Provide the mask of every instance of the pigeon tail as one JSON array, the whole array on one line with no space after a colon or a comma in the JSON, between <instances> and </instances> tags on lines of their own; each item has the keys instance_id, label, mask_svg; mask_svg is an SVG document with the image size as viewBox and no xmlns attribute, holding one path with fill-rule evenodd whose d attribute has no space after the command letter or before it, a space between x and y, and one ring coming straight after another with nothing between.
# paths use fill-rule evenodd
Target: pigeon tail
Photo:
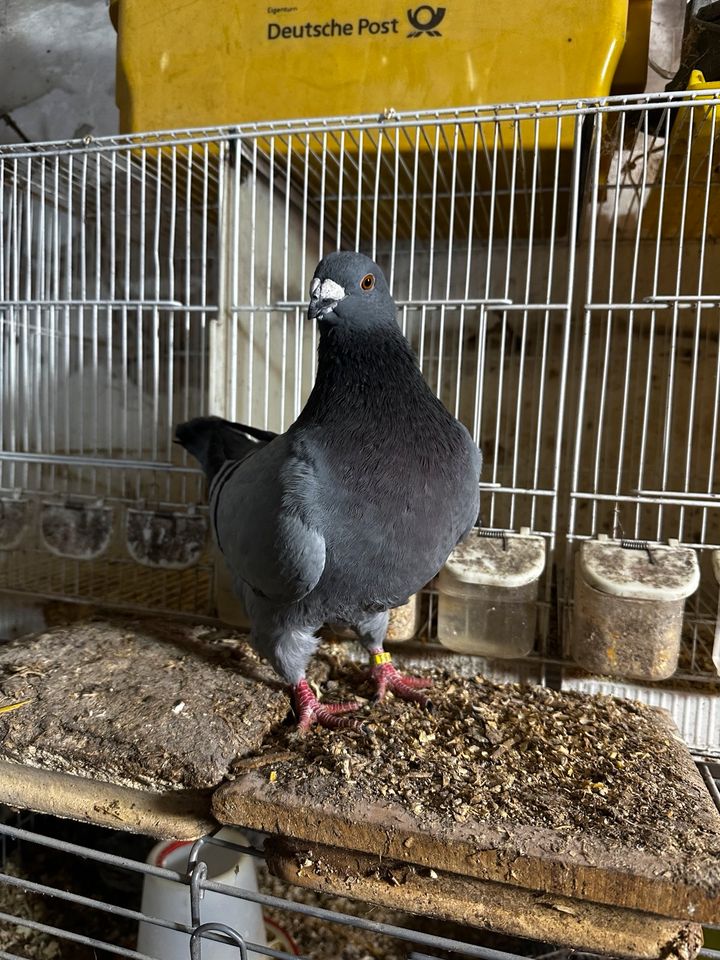
<instances>
[{"instance_id":1,"label":"pigeon tail","mask_svg":"<svg viewBox=\"0 0 720 960\"><path fill-rule=\"evenodd\" d=\"M252 453L272 440L277 435L271 432L233 422L217 417L201 417L179 424L176 428L174 440L186 449L200 464L209 482L211 482L224 463L229 460L242 460Z\"/></svg>"}]
</instances>

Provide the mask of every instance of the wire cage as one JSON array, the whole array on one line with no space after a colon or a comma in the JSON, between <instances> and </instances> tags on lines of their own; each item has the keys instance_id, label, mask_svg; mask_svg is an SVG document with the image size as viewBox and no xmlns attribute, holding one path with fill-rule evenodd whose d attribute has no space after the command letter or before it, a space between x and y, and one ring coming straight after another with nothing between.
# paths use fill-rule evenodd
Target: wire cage
<instances>
[{"instance_id":1,"label":"wire cage","mask_svg":"<svg viewBox=\"0 0 720 960\"><path fill-rule=\"evenodd\" d=\"M71 148L4 156L0 164L2 223L0 284L2 408L2 498L0 502L3 586L42 596L85 598L141 608L208 613L211 608L210 573L204 550L205 516L192 505L202 501L202 488L197 473L173 461L173 423L207 406L207 300L216 268L217 222L208 197L217 195L217 162L207 141L173 153L87 148L83 156Z\"/></svg>"},{"instance_id":2,"label":"wire cage","mask_svg":"<svg viewBox=\"0 0 720 960\"><path fill-rule=\"evenodd\" d=\"M679 677L705 703L701 732L688 738L696 749L720 752L717 673L712 660L718 589L712 557L720 548L718 428L720 391L719 314L717 111L720 97L705 90L667 95L287 122L66 143L19 145L0 149L0 387L0 589L25 595L210 617L230 607L221 568L208 542L204 487L198 469L171 440L176 421L209 412L277 431L289 426L313 384L317 330L306 319L307 287L318 258L335 247L363 249L386 269L404 330L433 389L467 425L483 450L481 525L488 534L529 530L545 538L548 556L538 600L539 636L531 661L536 679L553 683L555 665L568 663L573 604L572 569L578 544L601 533L641 547L674 539L698 552L702 586L687 604ZM661 686L632 692L647 699L675 696ZM433 640L434 600L431 590L424 638ZM585 683L568 667L569 683Z\"/></svg>"},{"instance_id":3,"label":"wire cage","mask_svg":"<svg viewBox=\"0 0 720 960\"><path fill-rule=\"evenodd\" d=\"M433 389L466 424L484 451L481 525L489 535L529 530L545 539L547 561L538 600L538 639L524 674L538 680L635 695L671 709L693 750L720 756L719 682L712 660L718 588L712 561L720 547L718 428L720 389L720 319L716 110L720 96L701 93L316 120L0 148L0 591L29 599L69 599L133 610L213 617L230 609L218 559L209 545L204 484L198 469L172 441L175 422L209 412L278 431L293 422L312 386L318 333L305 317L308 285L318 258L336 247L363 249L386 269L403 328ZM686 606L681 669L672 682L642 687L589 677L569 666L574 557L580 544L602 532L639 547L675 539L699 553L701 588ZM508 953L312 907L307 914L405 941L408 952L501 959ZM146 864L4 822L0 836L142 876L153 872ZM1 882L134 923L148 919L137 907L111 907L86 893L67 894L61 883L16 877L6 870ZM71 930L68 943L139 959L137 950ZM434 640L435 592L427 590L424 640ZM164 879L195 887L196 907L206 880L178 874ZM56 924L29 918L35 933L61 937ZM304 912L283 900L261 894L259 903ZM185 931L197 930L204 918L200 908ZM260 956L291 955L269 947ZM19 922L9 910L0 921Z\"/></svg>"}]
</instances>

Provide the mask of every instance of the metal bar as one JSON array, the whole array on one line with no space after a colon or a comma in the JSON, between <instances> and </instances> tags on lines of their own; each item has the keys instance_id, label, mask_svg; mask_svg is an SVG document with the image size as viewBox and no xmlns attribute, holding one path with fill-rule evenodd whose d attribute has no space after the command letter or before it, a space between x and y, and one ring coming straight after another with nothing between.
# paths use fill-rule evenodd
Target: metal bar
<instances>
[{"instance_id":1,"label":"metal bar","mask_svg":"<svg viewBox=\"0 0 720 960\"><path fill-rule=\"evenodd\" d=\"M631 492L640 496L654 496L664 498L673 498L677 497L697 499L701 501L709 501L720 500L720 494L709 492L696 493L689 491L655 490L646 488L641 490L632 490Z\"/></svg>"},{"instance_id":2,"label":"metal bar","mask_svg":"<svg viewBox=\"0 0 720 960\"><path fill-rule=\"evenodd\" d=\"M513 960L517 955L504 951L497 950L485 947L481 947L482 952L474 955L483 958L483 960ZM438 958L423 954L413 952L410 956L409 960L438 960Z\"/></svg>"},{"instance_id":3,"label":"metal bar","mask_svg":"<svg viewBox=\"0 0 720 960\"><path fill-rule=\"evenodd\" d=\"M653 504L665 507L669 505L680 506L697 506L701 503L709 508L720 506L720 503L712 502L705 504L704 501L688 499L683 495L671 498L659 496L633 495L608 493L577 491L571 491L569 496L574 499L595 500L613 502L626 502L636 504ZM658 540L663 539L658 536Z\"/></svg>"},{"instance_id":4,"label":"metal bar","mask_svg":"<svg viewBox=\"0 0 720 960\"><path fill-rule=\"evenodd\" d=\"M134 910L81 895L65 890L19 877L0 872L0 884L16 887L32 893L50 896L80 906L139 922L143 921L165 928L189 934L192 930L192 926L163 918L150 916L140 911Z\"/></svg>"},{"instance_id":5,"label":"metal bar","mask_svg":"<svg viewBox=\"0 0 720 960\"><path fill-rule=\"evenodd\" d=\"M647 347L647 358L639 458L637 472L637 486L641 488L646 467L647 445L651 406L652 391L652 372L654 364L654 354L656 347L656 316L652 312ZM658 201L658 226L654 248L654 257L652 281L653 296L657 295L660 273L662 225L665 210L666 190L666 178L663 172L667 170L670 138L670 120L668 112L665 119L667 133L662 150L662 166L663 174L660 181L660 189ZM634 532L638 537L643 515L641 505L637 504L635 511ZM647 130L647 114L645 120Z\"/></svg>"},{"instance_id":6,"label":"metal bar","mask_svg":"<svg viewBox=\"0 0 720 960\"><path fill-rule=\"evenodd\" d=\"M268 185L268 211L267 215L268 223L265 259L266 280L265 287L265 300L271 303L273 267L274 207L273 207L275 192L275 137L270 141L270 171ZM263 409L262 424L266 430L269 425L271 365L272 352L271 345L271 314L269 309L265 316L265 331L263 347L264 359ZM285 323L287 318L282 318Z\"/></svg>"},{"instance_id":7,"label":"metal bar","mask_svg":"<svg viewBox=\"0 0 720 960\"><path fill-rule=\"evenodd\" d=\"M0 300L0 308L41 307L76 307L80 308L107 307L120 309L130 307L140 309L156 310L157 309L203 311L214 309L206 305L197 305L182 303L176 300L165 300L148 298L136 299L87 298L81 299L19 299Z\"/></svg>"},{"instance_id":8,"label":"metal bar","mask_svg":"<svg viewBox=\"0 0 720 960\"><path fill-rule=\"evenodd\" d=\"M720 542L706 542L702 543L683 541L678 541L678 546L701 551L710 551L720 549ZM570 542L590 540L595 539L596 534L592 533L585 534L575 533L568 533L565 538ZM717 674L714 673L702 678L708 682L717 684ZM685 674L677 673L672 675L674 679L681 679L686 676ZM651 543L663 544L663 541L652 540ZM692 748L692 743L688 745ZM613 497L607 499L616 499Z\"/></svg>"},{"instance_id":9,"label":"metal bar","mask_svg":"<svg viewBox=\"0 0 720 960\"><path fill-rule=\"evenodd\" d=\"M231 146L223 144L220 151L220 168L228 174L223 173L218 198L218 246L229 253L219 258L218 273L218 304L217 321L211 324L209 332L209 363L207 397L207 409L210 414L225 417L232 416L229 406L236 404L236 392L231 377L234 372L228 361L228 354L234 354L235 343L230 344L234 334L235 318L230 318L227 308L237 262L237 240L233 231L237 229L239 218L233 215L232 206L239 202L234 180L239 174L239 159L233 155ZM190 259L190 209L186 210L185 233L186 259ZM185 300L189 299L191 278L189 261L186 268ZM186 321L186 358L189 358L189 341L190 331ZM189 365L185 383L186 395L189 388ZM189 416L189 409L184 412Z\"/></svg>"},{"instance_id":10,"label":"metal bar","mask_svg":"<svg viewBox=\"0 0 720 960\"><path fill-rule=\"evenodd\" d=\"M702 764L700 767L700 771L706 786L720 814L720 789L711 772L706 765Z\"/></svg>"},{"instance_id":11,"label":"metal bar","mask_svg":"<svg viewBox=\"0 0 720 960\"><path fill-rule=\"evenodd\" d=\"M55 464L82 467L105 467L128 470L132 469L187 474L199 474L203 471L193 466L180 466L164 461L150 461L135 459L127 457L113 458L89 455L42 454L38 453L7 451L0 450L0 461Z\"/></svg>"},{"instance_id":12,"label":"metal bar","mask_svg":"<svg viewBox=\"0 0 720 960\"><path fill-rule=\"evenodd\" d=\"M528 242L527 259L525 275L524 302L528 303L530 298L533 264L535 223L536 218L537 183L539 168L539 121L535 121L533 132L533 152L531 194L528 229ZM520 341L520 356L517 377L517 389L514 432L516 437L521 436L521 429L524 418L523 401L525 381L526 350L528 326L528 310L522 311L522 323ZM520 444L516 442L512 458L512 484L517 486L520 464ZM515 523L515 515L516 501L514 496L511 501L508 526L513 527Z\"/></svg>"},{"instance_id":13,"label":"metal bar","mask_svg":"<svg viewBox=\"0 0 720 960\"><path fill-rule=\"evenodd\" d=\"M89 859L96 862L139 873L173 881L187 883L186 877L181 873L105 852L43 835L5 823L0 822L0 835L10 836L15 840L32 843L55 850L61 853Z\"/></svg>"},{"instance_id":14,"label":"metal bar","mask_svg":"<svg viewBox=\"0 0 720 960\"><path fill-rule=\"evenodd\" d=\"M625 457L627 435L630 424L630 402L633 370L632 363L635 355L633 351L634 339L635 310L629 310L625 352L620 436L617 442L617 465L615 487L615 492L620 494L625 468ZM635 301L638 282L643 216L643 204L638 201L638 208L630 287L631 300ZM643 159L640 189L640 197L645 197L647 178L647 155ZM617 527L620 515L616 514L613 519L613 535L617 535ZM643 150L647 149L647 139L643 137ZM623 134L625 118L623 114Z\"/></svg>"},{"instance_id":15,"label":"metal bar","mask_svg":"<svg viewBox=\"0 0 720 960\"><path fill-rule=\"evenodd\" d=\"M541 467L543 429L546 428L545 403L546 374L548 358L548 346L550 334L550 307L543 313L543 330L540 351L541 361L538 373L538 400L535 430L536 435L532 477L534 487L538 487ZM547 281L545 289L547 303L551 303L555 269L555 257L558 208L558 189L560 181L560 149L562 129L561 122L558 119L555 131L555 140L553 178L554 187L552 197L549 240ZM531 503L530 522L531 529L535 526L537 501L534 497ZM552 585L548 577L546 590L552 590ZM552 563L552 547L549 562ZM567 357L563 365L566 369Z\"/></svg>"},{"instance_id":16,"label":"metal bar","mask_svg":"<svg viewBox=\"0 0 720 960\"><path fill-rule=\"evenodd\" d=\"M597 398L598 406L595 416L597 427L595 431L591 488L595 492L599 489L601 465L603 461L603 443L606 433L606 406L608 398L611 366L611 355L613 327L613 310L609 309L604 319L605 323L604 345L601 370L598 383L593 383L594 388L593 392ZM608 292L611 296L614 282L616 233L619 192L616 188L614 192L612 242L609 260ZM599 180L599 163L602 151L603 132L601 118L597 118L601 126L595 131L596 157L594 172L596 187ZM589 291L594 279L595 263L595 249L589 251ZM596 530L596 507L593 501L591 528ZM594 222L599 216L599 207L596 202L591 210Z\"/></svg>"},{"instance_id":17,"label":"metal bar","mask_svg":"<svg viewBox=\"0 0 720 960\"><path fill-rule=\"evenodd\" d=\"M471 164L470 181L471 187L468 216L467 245L465 264L464 291L463 301L469 298L472 273L473 253L473 230L475 219L478 136L478 126L473 127L473 139L471 149ZM465 328L465 307L460 307L457 353L455 360L457 369L457 375L454 408L453 412L456 417L460 417L460 407L462 380L461 375Z\"/></svg>"},{"instance_id":18,"label":"metal bar","mask_svg":"<svg viewBox=\"0 0 720 960\"><path fill-rule=\"evenodd\" d=\"M424 299L408 299L396 298L395 303L399 308L408 307L414 307L418 309L433 307L456 307L460 308L479 307L497 307L510 308L514 305L511 300L499 298L453 299L430 298ZM281 301L257 307L257 309L267 310L269 306L277 310L294 310L300 308L307 308L307 300L296 301ZM522 304L516 308L524 311L532 309L544 310L549 307L544 304L532 305ZM253 305L235 305L230 308L239 311L248 311L253 309ZM560 309L560 305L555 305L555 309ZM561 306L566 309L566 304Z\"/></svg>"},{"instance_id":19,"label":"metal bar","mask_svg":"<svg viewBox=\"0 0 720 960\"><path fill-rule=\"evenodd\" d=\"M555 497L557 493L557 489L551 488L545 489L519 486L507 485L500 482L481 482L479 486L481 490L487 490L493 493L522 494L530 496L545 497Z\"/></svg>"},{"instance_id":20,"label":"metal bar","mask_svg":"<svg viewBox=\"0 0 720 960\"><path fill-rule=\"evenodd\" d=\"M247 261L247 272L245 281L249 303L254 306L256 302L256 265L258 257L258 188L259 180L257 166L258 142L253 138L249 182L251 190L248 223L249 236L243 237L246 245L245 250L238 251L238 257L242 253ZM246 355L244 391L246 415L252 419L252 408L254 377L255 332L255 312L251 311L248 315L247 327L243 326L238 332L242 339ZM234 288L234 300L238 294L238 289ZM238 318L234 318L234 324L238 325Z\"/></svg>"},{"instance_id":21,"label":"metal bar","mask_svg":"<svg viewBox=\"0 0 720 960\"><path fill-rule=\"evenodd\" d=\"M340 125L347 129L411 127L427 123L480 122L498 119L509 121L559 116L566 117L583 116L600 112L642 111L667 105L674 108L699 106L706 110L720 103L720 95L702 91L679 90L606 97L563 100L537 100L491 105L468 105L429 110L396 112L381 119L375 114L312 118L305 120L276 120L271 123L254 122L232 127L204 127L154 131L150 134L113 135L72 141L46 141L30 144L11 144L0 147L0 155L33 157L56 148L62 152L76 152L136 149L143 151L168 146L210 142L226 139L270 136L280 130L285 133L321 133Z\"/></svg>"},{"instance_id":22,"label":"metal bar","mask_svg":"<svg viewBox=\"0 0 720 960\"><path fill-rule=\"evenodd\" d=\"M676 410L680 409L680 397L676 395L676 379L680 368L677 355L677 345L680 333L679 326L679 300L681 293L686 237L691 152L694 138L690 135L687 139L685 159L679 233L677 245L675 295L678 299L673 301L673 308L669 360L669 370L667 378L665 406L665 417L663 430L661 488L667 485L673 458L673 424ZM661 505L657 512L657 536L660 537L663 530L664 509ZM683 511L681 511L679 521L679 536L682 536ZM692 448L692 433L686 439L687 447ZM691 391L691 406L696 385L694 381ZM700 324L700 310L696 315L696 325ZM692 127L692 112L688 119ZM693 374L698 369L694 363Z\"/></svg>"},{"instance_id":23,"label":"metal bar","mask_svg":"<svg viewBox=\"0 0 720 960\"><path fill-rule=\"evenodd\" d=\"M570 491L578 490L584 436L582 428L587 390L587 370L591 329L591 317L586 309L583 320L579 382L576 389L577 395L575 429L569 424L569 439L574 433L571 466ZM563 354L567 362L570 345L570 331L572 323L572 310L574 278L574 257L579 199L579 186L581 151L581 126L576 118L573 139L574 147L572 183L574 188L570 215L573 221L570 249L572 258L573 270L568 274L567 295L568 301L563 330ZM592 292L593 278L592 267L596 233L596 218L592 216L591 220L586 288L589 300ZM559 486L563 436L564 431L560 428L556 442L554 466L554 485ZM599 164L599 146L595 146L594 155L591 203L595 209L597 203L598 172ZM567 530L573 533L575 522L575 503L571 499ZM563 423L566 389L563 385L561 406L559 413L559 423Z\"/></svg>"},{"instance_id":24,"label":"metal bar","mask_svg":"<svg viewBox=\"0 0 720 960\"><path fill-rule=\"evenodd\" d=\"M26 918L18 917L0 911L0 922L6 923L54 936L60 939L90 947L101 949L117 956L128 958L128 960L157 960L146 954L83 935L72 932L50 925Z\"/></svg>"},{"instance_id":25,"label":"metal bar","mask_svg":"<svg viewBox=\"0 0 720 960\"><path fill-rule=\"evenodd\" d=\"M329 922L395 938L407 942L435 949L463 952L466 956L474 958L484 958L483 948L472 946L453 939L414 931L393 925L370 920L363 917L349 916L335 911L286 900L248 890L241 890L209 880L202 883L203 889L225 894L238 899L245 899L265 906L278 908Z\"/></svg>"},{"instance_id":26,"label":"metal bar","mask_svg":"<svg viewBox=\"0 0 720 960\"><path fill-rule=\"evenodd\" d=\"M693 306L697 304L711 306L720 306L720 295L694 295L678 293L674 295L654 295L643 298L642 303L652 305L660 305L668 307L676 304L683 305Z\"/></svg>"}]
</instances>

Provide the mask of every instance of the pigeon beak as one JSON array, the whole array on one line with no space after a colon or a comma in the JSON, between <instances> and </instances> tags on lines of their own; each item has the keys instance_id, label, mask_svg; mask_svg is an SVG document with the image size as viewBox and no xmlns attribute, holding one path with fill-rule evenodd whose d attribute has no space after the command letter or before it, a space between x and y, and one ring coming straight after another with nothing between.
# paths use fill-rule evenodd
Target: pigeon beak
<instances>
[{"instance_id":1,"label":"pigeon beak","mask_svg":"<svg viewBox=\"0 0 720 960\"><path fill-rule=\"evenodd\" d=\"M321 311L322 307L319 295L311 297L308 309L308 316L311 321L315 320Z\"/></svg>"},{"instance_id":2,"label":"pigeon beak","mask_svg":"<svg viewBox=\"0 0 720 960\"><path fill-rule=\"evenodd\" d=\"M323 300L319 297L310 299L308 311L309 320L313 321L319 318L323 318L331 312L337 304L337 300Z\"/></svg>"},{"instance_id":3,"label":"pigeon beak","mask_svg":"<svg viewBox=\"0 0 720 960\"><path fill-rule=\"evenodd\" d=\"M327 317L334 309L340 300L344 298L346 294L344 288L332 280L325 280L321 282L319 278L314 278L311 284L308 314L310 320Z\"/></svg>"},{"instance_id":4,"label":"pigeon beak","mask_svg":"<svg viewBox=\"0 0 720 960\"><path fill-rule=\"evenodd\" d=\"M308 311L309 319L314 322L321 309L321 282L319 278L315 277L311 282L310 291L310 301Z\"/></svg>"}]
</instances>

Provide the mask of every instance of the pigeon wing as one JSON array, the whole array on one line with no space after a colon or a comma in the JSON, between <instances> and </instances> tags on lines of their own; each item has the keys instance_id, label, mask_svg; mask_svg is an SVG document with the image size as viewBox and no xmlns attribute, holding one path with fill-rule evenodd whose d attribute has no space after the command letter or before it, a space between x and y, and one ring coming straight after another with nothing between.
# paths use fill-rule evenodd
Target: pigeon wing
<instances>
[{"instance_id":1,"label":"pigeon wing","mask_svg":"<svg viewBox=\"0 0 720 960\"><path fill-rule=\"evenodd\" d=\"M311 460L294 450L286 435L282 435L243 461L228 463L211 490L210 510L217 541L234 579L241 581L259 595L282 604L296 602L308 594L318 582L325 566L325 539L313 520L315 494L317 489L316 471Z\"/></svg>"}]
</instances>

